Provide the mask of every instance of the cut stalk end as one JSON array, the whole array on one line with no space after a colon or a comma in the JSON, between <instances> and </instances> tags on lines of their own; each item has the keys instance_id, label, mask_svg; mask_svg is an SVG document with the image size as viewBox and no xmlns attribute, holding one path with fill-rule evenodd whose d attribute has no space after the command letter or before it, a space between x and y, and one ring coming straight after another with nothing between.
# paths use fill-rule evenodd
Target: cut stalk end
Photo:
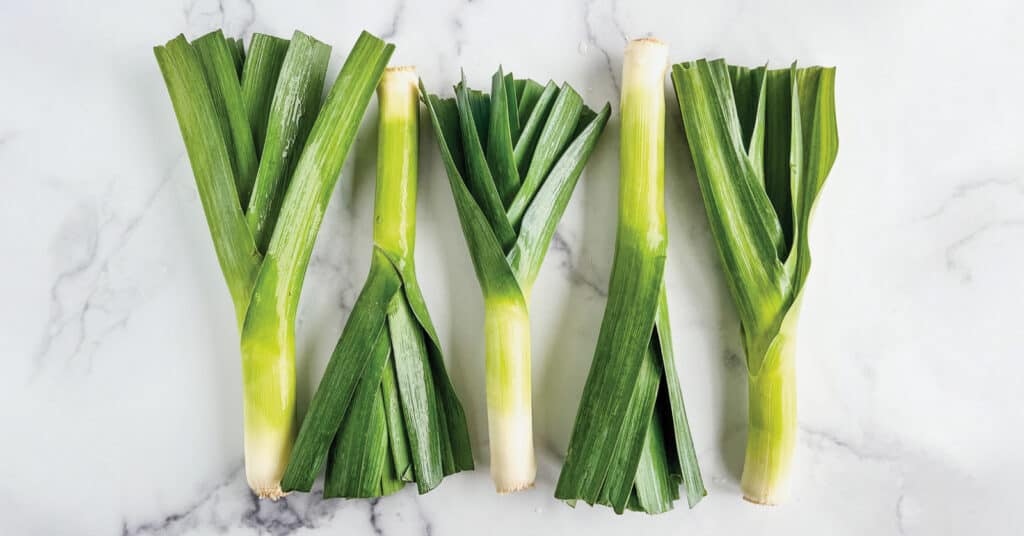
<instances>
[{"instance_id":1,"label":"cut stalk end","mask_svg":"<svg viewBox=\"0 0 1024 536\"><path fill-rule=\"evenodd\" d=\"M623 73L623 89L639 86L650 91L656 91L663 96L664 92L663 86L665 73L668 65L668 46L655 38L634 39L628 43L624 52Z\"/></svg>"},{"instance_id":2,"label":"cut stalk end","mask_svg":"<svg viewBox=\"0 0 1024 536\"><path fill-rule=\"evenodd\" d=\"M267 499L275 501L287 495L287 493L283 492L281 487L279 484L275 487L267 487L256 489L254 491L260 499Z\"/></svg>"},{"instance_id":3,"label":"cut stalk end","mask_svg":"<svg viewBox=\"0 0 1024 536\"><path fill-rule=\"evenodd\" d=\"M398 66L385 69L378 87L378 92L394 93L395 98L406 98L411 94L414 98L418 97L418 81L415 66ZM396 112L407 113L408 108L392 107Z\"/></svg>"},{"instance_id":4,"label":"cut stalk end","mask_svg":"<svg viewBox=\"0 0 1024 536\"><path fill-rule=\"evenodd\" d=\"M533 487L536 475L536 466L532 436L532 420L530 412L500 415L489 412L489 432L491 444L491 474L497 492L501 494L511 493Z\"/></svg>"},{"instance_id":5,"label":"cut stalk end","mask_svg":"<svg viewBox=\"0 0 1024 536\"><path fill-rule=\"evenodd\" d=\"M752 455L749 443L741 483L741 488L744 500L756 504L768 506L775 506L783 503L789 498L789 465L792 453L788 453L789 457L784 463L785 468L769 466L763 459L760 466L756 460L751 459Z\"/></svg>"}]
</instances>

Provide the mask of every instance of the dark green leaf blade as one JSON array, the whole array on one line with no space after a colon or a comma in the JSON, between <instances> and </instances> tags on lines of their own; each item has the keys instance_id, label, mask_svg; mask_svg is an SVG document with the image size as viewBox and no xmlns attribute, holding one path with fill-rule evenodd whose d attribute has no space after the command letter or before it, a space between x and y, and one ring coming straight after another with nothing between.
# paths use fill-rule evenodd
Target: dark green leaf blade
<instances>
[{"instance_id":1,"label":"dark green leaf blade","mask_svg":"<svg viewBox=\"0 0 1024 536\"><path fill-rule=\"evenodd\" d=\"M406 302L404 292L396 296L395 305L388 315L388 324L394 355L396 376L406 431L419 492L424 494L438 485L443 477L441 458L441 440L439 436L440 425L436 394L422 329L413 316Z\"/></svg>"},{"instance_id":2,"label":"dark green leaf blade","mask_svg":"<svg viewBox=\"0 0 1024 536\"><path fill-rule=\"evenodd\" d=\"M584 389L565 461L556 487L555 496L560 499L583 499L593 503L600 495L606 470L615 452L618 431L626 417L633 391L648 351L654 326L665 258L663 242L652 250L647 237L625 237L626 233L635 232L622 226L617 239L608 299L591 367Z\"/></svg>"},{"instance_id":3,"label":"dark green leaf blade","mask_svg":"<svg viewBox=\"0 0 1024 536\"><path fill-rule=\"evenodd\" d=\"M464 410L448 375L439 340L430 317L415 274L413 262L399 262L389 254L392 263L401 275L406 298L411 311L422 328L427 338L428 354L438 399L438 411L441 416L443 469L445 475L474 468L471 443Z\"/></svg>"},{"instance_id":4,"label":"dark green leaf blade","mask_svg":"<svg viewBox=\"0 0 1024 536\"><path fill-rule=\"evenodd\" d=\"M727 269L729 285L744 325L756 333L747 333L748 338L757 338L781 319L775 318L783 299L780 288L784 276L778 253L782 238L781 228L770 201L761 186L744 148L727 75L723 64L712 65L701 60L673 66L673 76L687 137L712 230L722 260Z\"/></svg>"},{"instance_id":5,"label":"dark green leaf blade","mask_svg":"<svg viewBox=\"0 0 1024 536\"><path fill-rule=\"evenodd\" d=\"M284 491L309 491L322 466L331 443L346 413L356 387L377 344L378 337L388 337L385 323L388 308L401 285L400 278L384 256L375 252L369 277L355 304L304 418L282 481Z\"/></svg>"},{"instance_id":6,"label":"dark green leaf blade","mask_svg":"<svg viewBox=\"0 0 1024 536\"><path fill-rule=\"evenodd\" d=\"M365 111L394 47L363 31L352 49L313 126L289 184L257 281L244 329L248 331L250 320L256 324L278 316L277 304L288 304L290 309L284 312L293 319L298 300L293 297L300 295L303 281L318 230L343 164Z\"/></svg>"},{"instance_id":7,"label":"dark green leaf blade","mask_svg":"<svg viewBox=\"0 0 1024 536\"><path fill-rule=\"evenodd\" d=\"M764 188L776 212L784 235L787 248L780 258L785 259L787 254L791 250L793 241L793 203L791 195L791 185L793 180L790 159L792 108L792 78L790 69L768 70L765 81L765 96L763 113L765 118L764 147Z\"/></svg>"},{"instance_id":8,"label":"dark green leaf blade","mask_svg":"<svg viewBox=\"0 0 1024 536\"><path fill-rule=\"evenodd\" d=\"M808 231L814 204L838 153L838 131L836 122L834 90L835 68L814 67L797 70L794 63L794 109L793 128L795 140L792 144L792 160L798 163L793 183L795 261L792 254L786 266L795 265L793 279L794 295L798 294L809 272L811 259L808 237Z\"/></svg>"},{"instance_id":9,"label":"dark green leaf blade","mask_svg":"<svg viewBox=\"0 0 1024 536\"><path fill-rule=\"evenodd\" d=\"M230 50L232 59L235 65L238 77L241 77L245 56L244 45L241 38L227 38L227 42Z\"/></svg>"},{"instance_id":10,"label":"dark green leaf blade","mask_svg":"<svg viewBox=\"0 0 1024 536\"><path fill-rule=\"evenodd\" d=\"M527 95L533 101L528 103L530 112L528 116L521 120L523 128L514 148L515 161L517 168L522 175L529 169L537 141L546 123L553 104L558 96L559 92L558 86L553 82L549 82L545 87L541 88L535 99L532 95ZM530 92L535 90L528 84L524 91ZM531 81L535 87L539 85Z\"/></svg>"},{"instance_id":11,"label":"dark green leaf blade","mask_svg":"<svg viewBox=\"0 0 1024 536\"><path fill-rule=\"evenodd\" d=\"M477 114L470 100L470 92L463 81L456 90L456 98L463 145L463 154L466 160L467 175L464 177L466 186L489 223L493 233L504 251L511 247L515 239L515 234L506 216L504 207L485 155L481 139L477 127Z\"/></svg>"},{"instance_id":12,"label":"dark green leaf blade","mask_svg":"<svg viewBox=\"0 0 1024 536\"><path fill-rule=\"evenodd\" d=\"M252 37L249 53L245 59L241 77L241 87L242 99L252 131L257 155L262 155L271 105L277 83L289 44L288 40L256 32Z\"/></svg>"},{"instance_id":13,"label":"dark green leaf blade","mask_svg":"<svg viewBox=\"0 0 1024 536\"><path fill-rule=\"evenodd\" d=\"M382 376L381 389L385 407L390 448L395 477L403 481L410 482L414 481L414 475L407 433L405 429L404 420L399 399L399 394L395 369L395 362L393 358L388 363Z\"/></svg>"},{"instance_id":14,"label":"dark green leaf blade","mask_svg":"<svg viewBox=\"0 0 1024 536\"><path fill-rule=\"evenodd\" d=\"M507 97L508 91L505 86L506 77L500 68L492 77L491 107L486 150L486 160L489 166L503 209L509 204L519 188L519 173L515 166L512 141L513 137L512 126L510 122L510 101Z\"/></svg>"},{"instance_id":15,"label":"dark green leaf blade","mask_svg":"<svg viewBox=\"0 0 1024 536\"><path fill-rule=\"evenodd\" d=\"M610 115L610 105L606 104L602 110L569 146L554 166L524 215L518 239L508 257L509 262L521 286L528 289L535 280L547 251L554 232L569 201L581 174L589 158L601 135Z\"/></svg>"},{"instance_id":16,"label":"dark green leaf blade","mask_svg":"<svg viewBox=\"0 0 1024 536\"><path fill-rule=\"evenodd\" d=\"M637 468L635 479L635 489L637 504L632 509L650 514L657 514L666 512L672 509L674 500L678 497L676 490L677 484L670 475L665 438L659 416L656 411L648 424L640 459Z\"/></svg>"},{"instance_id":17,"label":"dark green leaf blade","mask_svg":"<svg viewBox=\"0 0 1024 536\"><path fill-rule=\"evenodd\" d=\"M665 447L674 449L672 458L678 460L681 476L687 492L688 505L691 509L707 494L699 466L686 412L678 370L676 365L670 327L666 290L663 284L660 293L654 336L655 348L663 366L665 381L665 391L669 398L671 420L668 429L669 437Z\"/></svg>"},{"instance_id":18,"label":"dark green leaf blade","mask_svg":"<svg viewBox=\"0 0 1024 536\"><path fill-rule=\"evenodd\" d=\"M763 188L765 184L764 170L765 132L765 106L767 79L765 67L752 68L728 66L737 114L741 125L742 138L754 171ZM784 248L778 252L781 258ZM785 235L785 227L782 234Z\"/></svg>"},{"instance_id":19,"label":"dark green leaf blade","mask_svg":"<svg viewBox=\"0 0 1024 536\"><path fill-rule=\"evenodd\" d=\"M625 510L630 494L633 489L641 457L651 423L660 382L663 371L660 363L656 357L653 346L650 341L632 385L626 387L628 405L620 421L605 421L604 426L609 432L609 438L613 440L614 446L607 464L598 466L605 474L601 496L608 498L607 504L620 514Z\"/></svg>"},{"instance_id":20,"label":"dark green leaf blade","mask_svg":"<svg viewBox=\"0 0 1024 536\"><path fill-rule=\"evenodd\" d=\"M163 46L154 47L154 52L171 99L189 158L219 263L232 297L240 325L244 317L261 260L246 223L240 204L229 157L229 150L217 119L217 115L199 56L183 36L180 35Z\"/></svg>"},{"instance_id":21,"label":"dark green leaf blade","mask_svg":"<svg viewBox=\"0 0 1024 536\"><path fill-rule=\"evenodd\" d=\"M229 153L235 174L235 180L240 202L244 204L250 197L258 166L252 132L242 99L238 73L232 55L231 48L221 31L217 30L195 40L193 44L201 59L214 103L221 121L222 131L230 149Z\"/></svg>"},{"instance_id":22,"label":"dark green leaf blade","mask_svg":"<svg viewBox=\"0 0 1024 536\"><path fill-rule=\"evenodd\" d=\"M521 134L521 127L518 108L518 95L515 86L515 80L511 72L504 76L504 86L507 103L507 107L508 120L511 136L511 141L513 145Z\"/></svg>"},{"instance_id":23,"label":"dark green leaf blade","mask_svg":"<svg viewBox=\"0 0 1024 536\"><path fill-rule=\"evenodd\" d=\"M406 482L397 474L396 469L397 465L394 461L393 457L395 450L388 448L381 479L380 495L385 496L390 495L399 491L405 486ZM413 475L410 468L409 473L410 481ZM389 434L388 441L395 436ZM390 362L388 369L390 371ZM389 426L391 421L388 420ZM386 402L381 403L386 405Z\"/></svg>"},{"instance_id":24,"label":"dark green leaf blade","mask_svg":"<svg viewBox=\"0 0 1024 536\"><path fill-rule=\"evenodd\" d=\"M386 415L380 388L383 371L388 365L391 346L386 332L381 331L373 345L363 372L353 395L349 408L333 441L328 457L323 496L327 498L335 497L354 498L367 498L380 496L385 464L390 464L387 445Z\"/></svg>"},{"instance_id":25,"label":"dark green leaf blade","mask_svg":"<svg viewBox=\"0 0 1024 536\"><path fill-rule=\"evenodd\" d=\"M542 129L530 160L529 168L520 188L508 209L508 220L515 226L522 217L542 183L547 177L550 170L569 142L572 135L575 131L583 106L582 98L567 84L563 84Z\"/></svg>"},{"instance_id":26,"label":"dark green leaf blade","mask_svg":"<svg viewBox=\"0 0 1024 536\"><path fill-rule=\"evenodd\" d=\"M269 244L292 173L299 159L320 108L320 101L331 50L329 46L301 32L294 33L281 67L281 72L270 107L265 145L251 197L248 201L247 221L261 251L265 251Z\"/></svg>"},{"instance_id":27,"label":"dark green leaf blade","mask_svg":"<svg viewBox=\"0 0 1024 536\"><path fill-rule=\"evenodd\" d=\"M482 147L486 147L488 140L488 128L490 119L489 117L491 104L489 95L479 90L473 90L468 88L465 84L464 78L459 86L467 88L468 99L472 112L478 138Z\"/></svg>"},{"instance_id":28,"label":"dark green leaf blade","mask_svg":"<svg viewBox=\"0 0 1024 536\"><path fill-rule=\"evenodd\" d=\"M524 80L516 80L517 94L519 100L517 105L519 116L519 124L523 129L532 116L533 111L541 96L546 90L546 88L533 80L528 79ZM553 89L552 94L557 91L557 86L552 82L547 85Z\"/></svg>"},{"instance_id":29,"label":"dark green leaf blade","mask_svg":"<svg viewBox=\"0 0 1024 536\"><path fill-rule=\"evenodd\" d=\"M485 295L503 296L522 295L515 278L506 260L502 248L482 210L469 191L455 164L445 125L458 124L458 112L452 107L444 105L444 101L431 95L425 98L438 145L441 152L464 234L478 280ZM425 90L421 84L421 94L428 95Z\"/></svg>"}]
</instances>

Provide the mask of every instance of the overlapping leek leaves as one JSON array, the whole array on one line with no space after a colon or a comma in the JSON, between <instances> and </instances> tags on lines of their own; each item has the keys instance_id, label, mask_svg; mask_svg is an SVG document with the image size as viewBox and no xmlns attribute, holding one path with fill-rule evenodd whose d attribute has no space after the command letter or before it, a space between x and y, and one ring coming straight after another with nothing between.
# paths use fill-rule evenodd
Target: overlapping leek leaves
<instances>
[{"instance_id":1,"label":"overlapping leek leaves","mask_svg":"<svg viewBox=\"0 0 1024 536\"><path fill-rule=\"evenodd\" d=\"M795 336L802 290L810 268L808 228L815 201L836 157L838 146L834 96L835 68L816 67L769 70L763 67L752 69L728 65L722 60L698 60L673 66L673 79L684 125L711 228L742 325L749 380L749 415L747 449L742 484L745 497L755 503L776 504L787 496L791 460L796 443Z\"/></svg>"},{"instance_id":2,"label":"overlapping leek leaves","mask_svg":"<svg viewBox=\"0 0 1024 536\"><path fill-rule=\"evenodd\" d=\"M305 417L283 481L284 490L309 490L326 460L325 497L376 497L396 492L407 482L416 482L420 494L435 488L444 476L474 467L464 413L445 369L440 345L416 279L414 261L416 182L418 153L418 95L413 68L390 68L385 74L377 91L380 107L374 243L370 274L356 302Z\"/></svg>"},{"instance_id":3,"label":"overlapping leek leaves","mask_svg":"<svg viewBox=\"0 0 1024 536\"><path fill-rule=\"evenodd\" d=\"M490 94L469 89L464 80L455 87L455 98L443 98L423 92L485 304L486 381L492 476L499 492L510 492L532 486L536 473L532 435L529 319L527 306L530 291L559 220L611 112L608 104L597 114L585 106L581 98L568 84L543 86L531 80L516 79L500 69L493 77Z\"/></svg>"},{"instance_id":4,"label":"overlapping leek leaves","mask_svg":"<svg viewBox=\"0 0 1024 536\"><path fill-rule=\"evenodd\" d=\"M653 514L670 510L679 496L679 485L685 484L688 503L693 507L705 494L686 415L673 352L663 274L667 244L664 192L664 79L667 66L667 47L654 39L630 41L624 56L621 116L619 222L608 299L594 355L555 496L574 505L577 500L610 506L619 514L628 508Z\"/></svg>"},{"instance_id":5,"label":"overlapping leek leaves","mask_svg":"<svg viewBox=\"0 0 1024 536\"><path fill-rule=\"evenodd\" d=\"M303 278L323 214L360 121L393 47L364 32L358 39L322 108L320 99L331 48L298 31L290 41L257 34L247 55L238 39L226 39L219 30L189 43L182 35L154 49L178 119L216 252L234 303L241 336L244 391L246 476L258 496L276 498L281 495L280 481L294 438L294 321Z\"/></svg>"}]
</instances>

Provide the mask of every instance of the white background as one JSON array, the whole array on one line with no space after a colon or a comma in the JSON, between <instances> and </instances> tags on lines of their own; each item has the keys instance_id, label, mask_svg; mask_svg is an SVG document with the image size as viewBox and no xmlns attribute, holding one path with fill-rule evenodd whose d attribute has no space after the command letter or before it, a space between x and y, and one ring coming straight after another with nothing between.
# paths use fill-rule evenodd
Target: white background
<instances>
[{"instance_id":1,"label":"white background","mask_svg":"<svg viewBox=\"0 0 1024 536\"><path fill-rule=\"evenodd\" d=\"M1015 534L1022 519L1017 493L1024 478L1024 424L1021 304L1024 299L1023 31L1024 7L1018 1L690 1L634 2L585 1L355 2L5 2L0 5L0 342L0 532L7 534L497 534ZM392 64L415 64L429 89L446 94L463 66L472 85L484 88L499 64L521 76L570 81L593 107L611 100L614 113L553 242L532 298L535 424L540 467L536 489L507 498L494 495L487 472L481 299L431 133L423 128L418 260L419 275L475 440L478 472L451 477L436 491L420 498L411 488L381 501L322 501L315 495L257 504L242 477L240 366L232 307L217 265L173 112L150 48L182 32L192 38L219 27L234 36L303 30L335 46L330 79L361 28L386 37L398 46ZM551 496L597 336L612 255L617 176L618 86L624 40L649 34L668 42L672 61L718 56L740 64L836 64L840 152L816 212L811 239L815 260L805 298L798 347L800 439L792 502L772 510L753 506L738 498L747 404L738 325L715 255L674 101L669 97L666 147L670 249L667 276L675 342L687 405L709 495L697 508L653 517L562 505ZM372 104L321 231L301 302L298 348L300 409L304 409L368 268L375 154Z\"/></svg>"}]
</instances>

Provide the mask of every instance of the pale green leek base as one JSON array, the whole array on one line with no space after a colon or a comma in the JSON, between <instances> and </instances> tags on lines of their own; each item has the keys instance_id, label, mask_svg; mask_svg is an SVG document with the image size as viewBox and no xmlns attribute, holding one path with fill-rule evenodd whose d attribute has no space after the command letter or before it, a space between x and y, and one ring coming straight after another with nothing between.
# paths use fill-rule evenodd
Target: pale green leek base
<instances>
[{"instance_id":1,"label":"pale green leek base","mask_svg":"<svg viewBox=\"0 0 1024 536\"><path fill-rule=\"evenodd\" d=\"M282 328L285 334L279 338L274 336L276 329L268 336L260 336L259 329L244 330L242 344L244 396L245 448L245 464L247 481L254 492L261 498L277 499L284 496L281 486L281 480L291 452L296 432L295 409L295 379L294 342L289 327L287 323Z\"/></svg>"},{"instance_id":2,"label":"pale green leek base","mask_svg":"<svg viewBox=\"0 0 1024 536\"><path fill-rule=\"evenodd\" d=\"M787 322L771 344L758 373L749 377L749 418L746 454L741 486L745 499L753 503L767 505L776 505L785 501L789 494L791 466L797 441L797 419L794 338Z\"/></svg>"},{"instance_id":3,"label":"pale green leek base","mask_svg":"<svg viewBox=\"0 0 1024 536\"><path fill-rule=\"evenodd\" d=\"M265 423L261 424L251 422L247 414L245 432L245 466L247 482L251 488L259 497L275 500L284 496L281 486L281 481L292 447L294 435L292 423L282 426L270 426Z\"/></svg>"},{"instance_id":4,"label":"pale green leek base","mask_svg":"<svg viewBox=\"0 0 1024 536\"><path fill-rule=\"evenodd\" d=\"M521 299L517 298L491 298L485 300L486 383L492 478L499 493L509 493L533 487L536 475L532 428L530 349L530 330L528 312Z\"/></svg>"}]
</instances>

